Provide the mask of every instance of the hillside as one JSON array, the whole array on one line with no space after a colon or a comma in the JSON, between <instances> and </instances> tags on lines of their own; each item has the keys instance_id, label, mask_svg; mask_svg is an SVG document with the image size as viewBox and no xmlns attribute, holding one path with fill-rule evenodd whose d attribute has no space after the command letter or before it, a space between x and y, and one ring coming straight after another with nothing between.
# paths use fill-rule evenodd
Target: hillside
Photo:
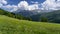
<instances>
[{"instance_id":1,"label":"hillside","mask_svg":"<svg viewBox=\"0 0 60 34\"><path fill-rule=\"evenodd\" d=\"M6 11L2 9L0 9L0 15L4 15L10 17L22 20L31 20L31 18L27 18L20 14L16 14L8 11Z\"/></svg>"},{"instance_id":2,"label":"hillside","mask_svg":"<svg viewBox=\"0 0 60 34\"><path fill-rule=\"evenodd\" d=\"M47 13L42 13L35 15L31 16L32 20L35 21L41 21L42 16L43 18L47 18L48 20L48 22L60 23L60 10L54 10L56 11L52 11Z\"/></svg>"},{"instance_id":3,"label":"hillside","mask_svg":"<svg viewBox=\"0 0 60 34\"><path fill-rule=\"evenodd\" d=\"M60 23L60 10L58 10L48 13L41 15L47 17L50 22L53 22Z\"/></svg>"},{"instance_id":4,"label":"hillside","mask_svg":"<svg viewBox=\"0 0 60 34\"><path fill-rule=\"evenodd\" d=\"M46 21L46 22L54 22L54 23L60 23L60 10L55 10L55 11L47 12L45 11L45 12L40 12L40 13L37 13L36 11L35 12L34 11L25 11L25 10L24 11L16 11L14 14L13 12L10 12L0 9L0 15L6 15L6 16L12 17L12 18L20 19L20 20L29 20L29 21L40 21L40 22L45 22ZM42 18L42 17L44 17ZM43 18L45 18L43 19ZM25 16L26 15L26 16Z\"/></svg>"},{"instance_id":5,"label":"hillside","mask_svg":"<svg viewBox=\"0 0 60 34\"><path fill-rule=\"evenodd\" d=\"M39 22L35 22L23 20L20 20L12 18L2 15L0 15L0 34L60 34L60 24L50 23Z\"/></svg>"}]
</instances>

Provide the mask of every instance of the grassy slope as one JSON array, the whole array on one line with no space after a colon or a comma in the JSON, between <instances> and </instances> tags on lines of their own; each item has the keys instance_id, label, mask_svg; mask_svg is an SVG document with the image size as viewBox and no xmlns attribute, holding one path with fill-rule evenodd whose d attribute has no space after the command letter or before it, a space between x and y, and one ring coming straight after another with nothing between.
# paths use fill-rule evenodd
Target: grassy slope
<instances>
[{"instance_id":1,"label":"grassy slope","mask_svg":"<svg viewBox=\"0 0 60 34\"><path fill-rule=\"evenodd\" d=\"M60 34L60 24L45 23L35 22L30 21L20 20L12 18L5 16L0 15L0 34Z\"/></svg>"}]
</instances>

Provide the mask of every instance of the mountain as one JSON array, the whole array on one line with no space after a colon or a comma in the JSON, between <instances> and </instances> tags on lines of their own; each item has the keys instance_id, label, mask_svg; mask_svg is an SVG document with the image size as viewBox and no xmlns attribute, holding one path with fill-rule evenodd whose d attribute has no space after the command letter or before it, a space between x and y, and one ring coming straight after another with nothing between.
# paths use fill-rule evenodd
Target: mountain
<instances>
[{"instance_id":1,"label":"mountain","mask_svg":"<svg viewBox=\"0 0 60 34\"><path fill-rule=\"evenodd\" d=\"M20 10L13 12L8 12L1 9L0 10L0 15L4 15L15 18L20 19L26 20L37 21L41 21L43 16L44 19L43 21L46 22L44 20L47 19L45 20L49 22L60 23L60 10L51 11L45 10L31 10L33 11L25 10Z\"/></svg>"},{"instance_id":2,"label":"mountain","mask_svg":"<svg viewBox=\"0 0 60 34\"><path fill-rule=\"evenodd\" d=\"M26 17L38 14L43 13L50 12L50 10L42 10L38 9L34 10L20 10L20 9L16 11L13 11L13 13L18 14L20 14Z\"/></svg>"},{"instance_id":3,"label":"mountain","mask_svg":"<svg viewBox=\"0 0 60 34\"><path fill-rule=\"evenodd\" d=\"M60 10L56 10L51 12L45 13L43 13L31 16L31 17L33 20L34 21L40 21L42 17L49 19L48 20L48 22L55 22L53 23L57 22L55 23L60 23Z\"/></svg>"},{"instance_id":4,"label":"mountain","mask_svg":"<svg viewBox=\"0 0 60 34\"><path fill-rule=\"evenodd\" d=\"M42 17L43 17L43 18L48 20L48 22L60 23L60 10L51 10L53 11L49 10L30 10L32 11L26 10L16 10L18 11L14 11L13 13L22 15L26 17L27 18L29 18L33 21L41 21Z\"/></svg>"},{"instance_id":5,"label":"mountain","mask_svg":"<svg viewBox=\"0 0 60 34\"><path fill-rule=\"evenodd\" d=\"M44 14L43 14L40 16L47 17L50 22L55 22L60 23L60 10L55 10L55 11Z\"/></svg>"},{"instance_id":6,"label":"mountain","mask_svg":"<svg viewBox=\"0 0 60 34\"><path fill-rule=\"evenodd\" d=\"M35 22L24 20L20 20L13 18L2 15L0 15L0 34L60 34L60 24L51 23L45 22Z\"/></svg>"}]
</instances>

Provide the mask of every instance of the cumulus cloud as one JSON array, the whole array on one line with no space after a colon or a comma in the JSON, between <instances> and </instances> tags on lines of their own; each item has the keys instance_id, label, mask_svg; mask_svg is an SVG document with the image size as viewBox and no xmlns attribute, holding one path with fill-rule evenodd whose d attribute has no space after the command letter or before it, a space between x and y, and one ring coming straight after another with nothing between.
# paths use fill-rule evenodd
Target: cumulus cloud
<instances>
[{"instance_id":1,"label":"cumulus cloud","mask_svg":"<svg viewBox=\"0 0 60 34\"><path fill-rule=\"evenodd\" d=\"M7 1L5 0L0 0L0 8L1 8L5 9L3 10L12 11L10 12L15 11L19 9L24 10L34 10L38 9L43 10L60 10L60 0L47 0L40 4L38 3L40 2L34 2L32 1L30 2L34 4L30 5L29 4L27 1L21 1L17 4L19 5L9 5ZM5 4L5 6L2 5Z\"/></svg>"},{"instance_id":2,"label":"cumulus cloud","mask_svg":"<svg viewBox=\"0 0 60 34\"><path fill-rule=\"evenodd\" d=\"M7 1L5 0L1 0L0 2L3 4L7 4Z\"/></svg>"},{"instance_id":3,"label":"cumulus cloud","mask_svg":"<svg viewBox=\"0 0 60 34\"><path fill-rule=\"evenodd\" d=\"M38 3L38 2L31 1L31 3L39 4Z\"/></svg>"},{"instance_id":4,"label":"cumulus cloud","mask_svg":"<svg viewBox=\"0 0 60 34\"><path fill-rule=\"evenodd\" d=\"M38 4L32 4L34 5L29 5L28 8L28 10L32 10L39 9Z\"/></svg>"},{"instance_id":5,"label":"cumulus cloud","mask_svg":"<svg viewBox=\"0 0 60 34\"><path fill-rule=\"evenodd\" d=\"M1 8L8 11L13 12L11 11L15 11L19 8L17 6L13 5L9 5L7 1L8 0L0 0L0 8Z\"/></svg>"},{"instance_id":6,"label":"cumulus cloud","mask_svg":"<svg viewBox=\"0 0 60 34\"><path fill-rule=\"evenodd\" d=\"M60 8L59 9L60 5L60 0L46 0L46 1L42 3L42 8L46 10L59 10Z\"/></svg>"},{"instance_id":7,"label":"cumulus cloud","mask_svg":"<svg viewBox=\"0 0 60 34\"><path fill-rule=\"evenodd\" d=\"M18 3L18 7L23 10L27 8L29 4L25 1L20 1L22 2Z\"/></svg>"},{"instance_id":8,"label":"cumulus cloud","mask_svg":"<svg viewBox=\"0 0 60 34\"><path fill-rule=\"evenodd\" d=\"M5 5L7 6L2 6L2 9L12 12L13 11L15 11L19 8L17 6L13 5Z\"/></svg>"},{"instance_id":9,"label":"cumulus cloud","mask_svg":"<svg viewBox=\"0 0 60 34\"><path fill-rule=\"evenodd\" d=\"M2 4L7 4L7 1L5 0L0 0L0 8L4 5Z\"/></svg>"},{"instance_id":10,"label":"cumulus cloud","mask_svg":"<svg viewBox=\"0 0 60 34\"><path fill-rule=\"evenodd\" d=\"M35 4L31 5L27 4L29 3L25 1L21 1L18 5L19 8L23 10L25 9L26 10L33 10L38 9L38 3L36 2ZM36 3L37 3L37 4L36 5Z\"/></svg>"},{"instance_id":11,"label":"cumulus cloud","mask_svg":"<svg viewBox=\"0 0 60 34\"><path fill-rule=\"evenodd\" d=\"M0 3L0 9L1 7L2 6L4 5Z\"/></svg>"},{"instance_id":12,"label":"cumulus cloud","mask_svg":"<svg viewBox=\"0 0 60 34\"><path fill-rule=\"evenodd\" d=\"M0 3L3 4L7 4L7 1L5 0L0 0Z\"/></svg>"},{"instance_id":13,"label":"cumulus cloud","mask_svg":"<svg viewBox=\"0 0 60 34\"><path fill-rule=\"evenodd\" d=\"M40 8L38 7L39 4L38 3L36 4L35 2L34 4L31 5L29 5L29 3L27 1L22 1L18 3L18 5L9 5L9 4L8 5L2 6L2 4L0 4L0 7L3 8L5 10L12 12L12 11L15 11L19 9L21 10L34 10ZM6 1L2 1L5 2L5 4L7 4L7 2ZM1 2L0 2L1 3ZM4 3L3 4L4 4ZM2 7L1 6L2 6Z\"/></svg>"}]
</instances>

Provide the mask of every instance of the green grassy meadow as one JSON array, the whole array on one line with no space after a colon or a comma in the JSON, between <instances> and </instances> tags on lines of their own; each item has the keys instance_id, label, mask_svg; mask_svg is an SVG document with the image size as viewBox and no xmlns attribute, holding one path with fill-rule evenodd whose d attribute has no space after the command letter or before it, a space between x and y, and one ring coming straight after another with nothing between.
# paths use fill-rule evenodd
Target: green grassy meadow
<instances>
[{"instance_id":1,"label":"green grassy meadow","mask_svg":"<svg viewBox=\"0 0 60 34\"><path fill-rule=\"evenodd\" d=\"M24 20L20 20L13 18L8 17L3 15L0 15L0 34L60 34L60 24L52 23L40 22L35 22Z\"/></svg>"}]
</instances>

